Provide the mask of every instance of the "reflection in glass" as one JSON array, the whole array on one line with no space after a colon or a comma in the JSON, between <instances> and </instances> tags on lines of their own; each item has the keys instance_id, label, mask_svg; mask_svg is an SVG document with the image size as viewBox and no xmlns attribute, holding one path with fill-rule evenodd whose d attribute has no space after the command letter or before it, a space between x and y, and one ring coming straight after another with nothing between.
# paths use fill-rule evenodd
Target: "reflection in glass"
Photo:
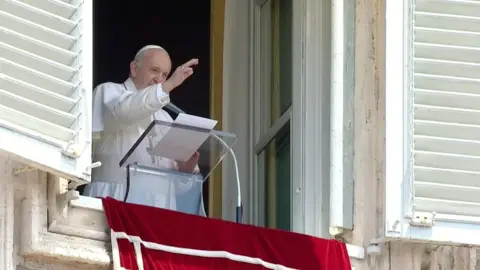
<instances>
[{"instance_id":1,"label":"reflection in glass","mask_svg":"<svg viewBox=\"0 0 480 270\"><path fill-rule=\"evenodd\" d=\"M290 147L290 125L288 122L267 146L259 155L259 165L260 179L264 181L265 193L265 227L286 230L291 230L290 211L291 213L291 179L290 166L291 162Z\"/></svg>"},{"instance_id":2,"label":"reflection in glass","mask_svg":"<svg viewBox=\"0 0 480 270\"><path fill-rule=\"evenodd\" d=\"M292 82L292 13L292 0L271 0L272 40L271 44L272 46L272 58L272 71L271 78L272 82L271 87L271 102L270 106L271 110L271 125L287 110L292 103L292 91L293 87Z\"/></svg>"}]
</instances>

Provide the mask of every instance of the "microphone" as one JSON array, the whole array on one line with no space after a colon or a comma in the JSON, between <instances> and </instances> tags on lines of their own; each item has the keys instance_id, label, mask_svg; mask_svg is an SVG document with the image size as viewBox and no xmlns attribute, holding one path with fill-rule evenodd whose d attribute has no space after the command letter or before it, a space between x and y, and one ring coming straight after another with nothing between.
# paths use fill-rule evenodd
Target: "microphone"
<instances>
[{"instance_id":1,"label":"microphone","mask_svg":"<svg viewBox=\"0 0 480 270\"><path fill-rule=\"evenodd\" d=\"M165 107L170 110L173 111L173 112L178 114L183 113L185 114L185 112L178 107L172 103L170 103L172 102L168 103Z\"/></svg>"},{"instance_id":2,"label":"microphone","mask_svg":"<svg viewBox=\"0 0 480 270\"><path fill-rule=\"evenodd\" d=\"M215 134L210 134L214 137L227 149L229 149L229 152L232 157L234 164L236 176L237 192L236 218L236 223L240 223L242 219L242 206L241 191L241 187L237 160L235 154L232 148L230 148L226 142L221 138ZM175 105L171 102L164 107L178 114L183 113L185 114L185 111L184 111Z\"/></svg>"}]
</instances>

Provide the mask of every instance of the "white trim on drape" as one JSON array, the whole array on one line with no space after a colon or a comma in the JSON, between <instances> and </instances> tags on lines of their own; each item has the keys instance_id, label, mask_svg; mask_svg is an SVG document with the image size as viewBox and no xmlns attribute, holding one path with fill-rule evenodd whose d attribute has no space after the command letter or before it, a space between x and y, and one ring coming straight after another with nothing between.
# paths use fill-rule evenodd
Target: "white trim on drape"
<instances>
[{"instance_id":1,"label":"white trim on drape","mask_svg":"<svg viewBox=\"0 0 480 270\"><path fill-rule=\"evenodd\" d=\"M112 248L112 252L114 267L115 270L125 270L120 264L120 256L117 239L126 239L133 243L135 248L135 252L137 259L137 264L140 270L144 270L143 263L143 259L141 251L141 245L149 249L162 251L177 254L210 258L222 258L238 262L260 265L268 269L281 270L292 270L294 269L281 265L267 262L259 258L255 258L231 253L227 251L214 251L193 249L170 246L142 240L140 237L127 235L125 232L116 232L111 229Z\"/></svg>"}]
</instances>

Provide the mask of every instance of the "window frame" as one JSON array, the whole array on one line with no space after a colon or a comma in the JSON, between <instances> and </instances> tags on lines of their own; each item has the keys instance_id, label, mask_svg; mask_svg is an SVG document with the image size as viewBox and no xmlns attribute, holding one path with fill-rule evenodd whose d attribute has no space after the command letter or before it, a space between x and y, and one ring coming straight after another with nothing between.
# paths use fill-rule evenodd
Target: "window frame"
<instances>
[{"instance_id":1,"label":"window frame","mask_svg":"<svg viewBox=\"0 0 480 270\"><path fill-rule=\"evenodd\" d=\"M254 74L257 79L251 95L253 96L254 104L252 108L253 122L253 171L254 169L253 180L256 187L254 196L256 204L255 208L257 220L256 224L260 226L266 226L267 217L265 212L266 208L264 197L268 187L261 176L265 175L265 169L259 166L260 159L259 157L269 146L281 129L290 123L290 135L293 132L291 122L293 99L292 103L285 112L272 122L271 115L271 107L272 99L270 90L272 87L271 77L263 76L273 71L271 53L272 40L266 35L262 34L262 27L268 28L271 32L272 26L272 21L271 6L264 5L271 5L271 0L266 0L262 1L256 1L254 8L254 40L255 46L254 57L255 61L254 66ZM292 225L292 209L289 209L290 224ZM267 9L266 13L262 14L263 7ZM292 151L292 142L290 142L290 154ZM289 181L294 180L291 173ZM294 197L290 193L290 201ZM293 88L291 94L293 98ZM265 21L269 23L264 25ZM292 164L292 157L290 157L291 162ZM268 78L264 80L261 78Z\"/></svg>"},{"instance_id":2,"label":"window frame","mask_svg":"<svg viewBox=\"0 0 480 270\"><path fill-rule=\"evenodd\" d=\"M330 5L313 0L293 1L292 39L301 42L293 42L293 65L298 68L293 69L292 80L295 89L292 94L292 105L269 131L260 141L258 134L251 134L249 143L252 150L251 155L252 164L250 173L253 177L249 181L249 195L254 205L252 209L253 224L260 225L262 219L265 214L259 196L262 189L258 179L257 152L271 140L284 123L290 121L291 139L291 225L292 231L326 238L330 238L329 229L329 217L328 184L330 180L328 172L330 143L329 138L329 122L330 114L329 101L329 83L328 76L317 76L317 74L329 72L330 68L329 61L323 61L329 58L329 42L325 30L330 28L330 21L321 15L330 11ZM250 102L255 105L250 106L251 123L251 130L260 130L260 120L256 115L253 109L261 104L258 94L261 87L260 75L258 71L259 61L255 56L262 52L258 42L259 36L259 18L258 5L265 4L265 0L257 1L252 5L250 23L253 27L252 40L250 51L253 56L253 73L250 91ZM310 60L306 55L313 56ZM302 149L294 152L293 149ZM311 24L307 29L306 24ZM320 38L318 33L323 33Z\"/></svg>"},{"instance_id":3,"label":"window frame","mask_svg":"<svg viewBox=\"0 0 480 270\"><path fill-rule=\"evenodd\" d=\"M404 169L406 164L406 149L408 145L406 133L406 112L405 108L408 97L405 90L408 80L406 77L408 68L405 57L408 53L404 50L408 47L405 37L408 34L406 24L407 20L406 13L408 1L392 1L390 0L385 3L386 7L385 11L386 15L385 37L386 41L385 58L385 91L386 113L385 111L386 131L386 196L385 209L386 207L385 233L387 237L391 237L395 235L401 236L401 232L400 228L408 224L405 219L405 209L403 204L406 193L404 182L406 174Z\"/></svg>"}]
</instances>

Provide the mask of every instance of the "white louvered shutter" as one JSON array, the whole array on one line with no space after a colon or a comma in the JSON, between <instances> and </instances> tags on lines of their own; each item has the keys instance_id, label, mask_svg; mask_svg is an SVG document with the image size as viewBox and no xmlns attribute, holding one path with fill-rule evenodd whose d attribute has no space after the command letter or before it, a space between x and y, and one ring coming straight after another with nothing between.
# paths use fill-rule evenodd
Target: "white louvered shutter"
<instances>
[{"instance_id":1,"label":"white louvered shutter","mask_svg":"<svg viewBox=\"0 0 480 270\"><path fill-rule=\"evenodd\" d=\"M49 171L63 177L82 182L90 181L91 145L92 53L92 0L77 1L73 0L0 0L0 151L9 155L31 166Z\"/></svg>"},{"instance_id":2,"label":"white louvered shutter","mask_svg":"<svg viewBox=\"0 0 480 270\"><path fill-rule=\"evenodd\" d=\"M414 42L413 77L414 99L413 105L414 167L413 171L415 196L414 201L415 211L424 211L444 214L480 217L480 1L417 0L414 11Z\"/></svg>"},{"instance_id":3,"label":"white louvered shutter","mask_svg":"<svg viewBox=\"0 0 480 270\"><path fill-rule=\"evenodd\" d=\"M385 78L386 92L386 152L385 239L401 239L409 241L459 245L480 246L480 0L386 0L386 74Z\"/></svg>"}]
</instances>

